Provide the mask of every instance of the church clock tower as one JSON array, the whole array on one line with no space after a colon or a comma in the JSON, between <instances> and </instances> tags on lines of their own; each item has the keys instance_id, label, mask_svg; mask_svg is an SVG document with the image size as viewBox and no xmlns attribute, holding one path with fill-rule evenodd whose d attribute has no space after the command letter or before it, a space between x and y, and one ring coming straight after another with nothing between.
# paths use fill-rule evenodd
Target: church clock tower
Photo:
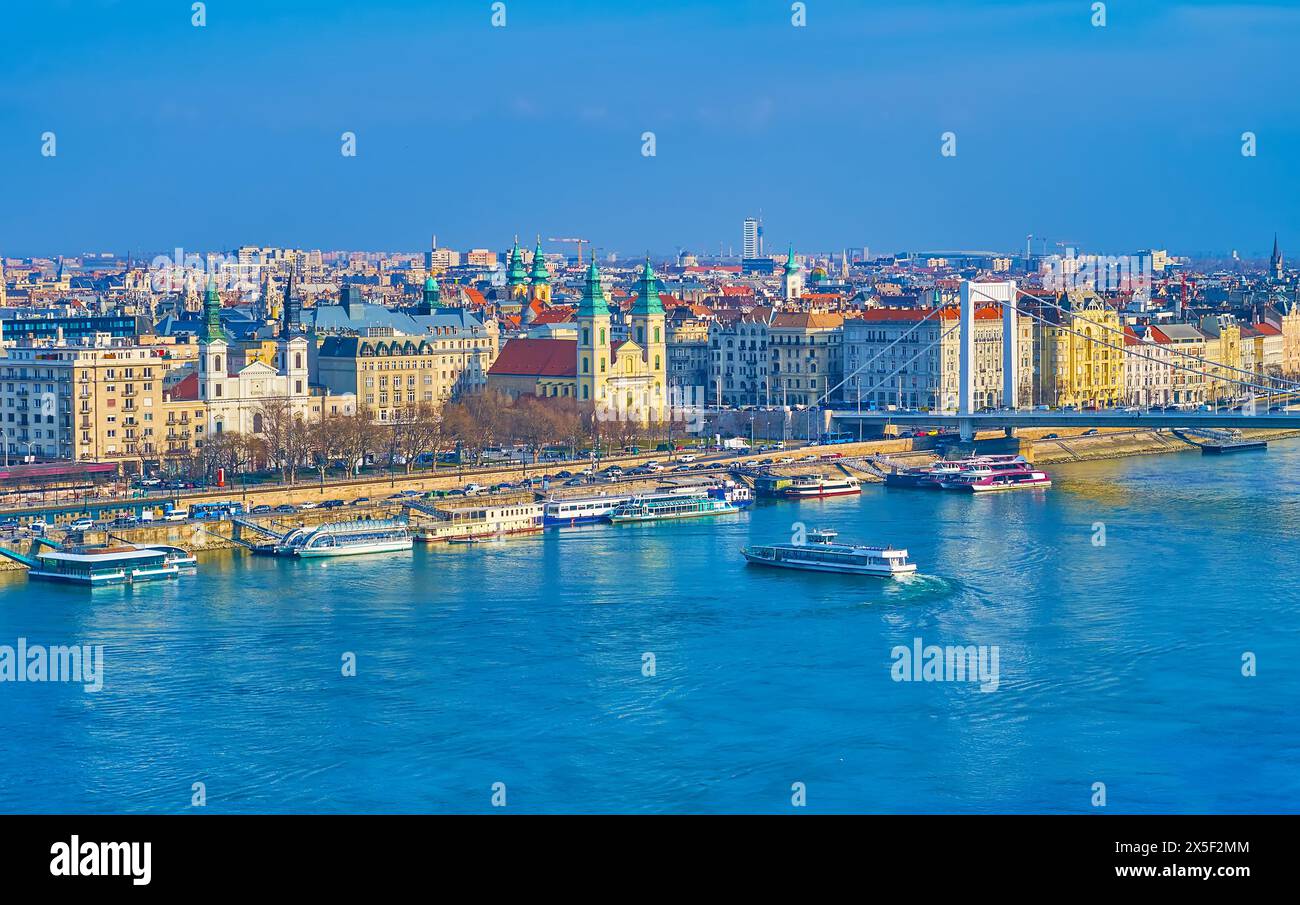
<instances>
[{"instance_id":1,"label":"church clock tower","mask_svg":"<svg viewBox=\"0 0 1300 905\"><path fill-rule=\"evenodd\" d=\"M580 404L595 406L605 402L610 363L610 327L611 315L605 297L596 263L593 261L588 270L576 315L578 334L576 373L576 395Z\"/></svg>"}]
</instances>

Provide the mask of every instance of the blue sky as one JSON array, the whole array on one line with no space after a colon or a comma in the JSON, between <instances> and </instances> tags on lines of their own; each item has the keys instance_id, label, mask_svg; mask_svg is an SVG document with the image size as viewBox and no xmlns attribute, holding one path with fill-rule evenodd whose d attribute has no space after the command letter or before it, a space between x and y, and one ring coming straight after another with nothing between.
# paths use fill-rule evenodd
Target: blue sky
<instances>
[{"instance_id":1,"label":"blue sky","mask_svg":"<svg viewBox=\"0 0 1300 905\"><path fill-rule=\"evenodd\" d=\"M506 0L507 27L491 28L490 1L208 0L206 28L191 27L190 0L8 0L0 40L0 254L228 248L247 243L323 248L421 250L435 231L442 245L502 247L512 235L581 236L622 255L739 245L742 218L762 211L770 244L807 249L1023 248L1026 232L1110 253L1164 245L1177 252L1266 253L1274 231L1300 255L1300 60L1300 3L1108 2L1106 28L1091 27L1091 0L850 2L807 0L807 27L792 28L790 2L578 2ZM1241 156L1242 132L1258 135L1258 157ZM940 156L941 133L957 134L957 157ZM344 131L357 134L357 157L339 154ZM44 131L57 135L57 157L40 156ZM645 130L656 133L656 157L640 154Z\"/></svg>"}]
</instances>

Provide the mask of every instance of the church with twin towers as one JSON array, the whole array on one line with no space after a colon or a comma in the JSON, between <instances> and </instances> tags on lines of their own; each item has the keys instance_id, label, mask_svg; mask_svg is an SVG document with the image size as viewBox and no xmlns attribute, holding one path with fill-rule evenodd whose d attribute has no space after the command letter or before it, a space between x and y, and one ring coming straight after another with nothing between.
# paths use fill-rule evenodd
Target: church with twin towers
<instances>
[{"instance_id":1,"label":"church with twin towers","mask_svg":"<svg viewBox=\"0 0 1300 905\"><path fill-rule=\"evenodd\" d=\"M527 335L529 327L549 308L549 277L539 249L533 256L532 274L527 273L516 245L509 261L507 287L510 296L521 304L520 325L525 334L506 342L489 371L487 386L514 398L524 395L571 400L600 419L658 423L669 418L666 320L659 281L648 260L641 267L627 311L627 338L614 339L613 315L598 266L593 260L583 276L580 295L570 323L560 325L550 336Z\"/></svg>"}]
</instances>

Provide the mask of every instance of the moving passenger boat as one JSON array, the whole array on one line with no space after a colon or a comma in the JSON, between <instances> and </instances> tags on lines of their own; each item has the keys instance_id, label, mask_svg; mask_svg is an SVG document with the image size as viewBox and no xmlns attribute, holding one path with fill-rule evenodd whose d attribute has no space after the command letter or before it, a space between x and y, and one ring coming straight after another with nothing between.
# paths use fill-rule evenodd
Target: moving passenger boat
<instances>
[{"instance_id":1,"label":"moving passenger boat","mask_svg":"<svg viewBox=\"0 0 1300 905\"><path fill-rule=\"evenodd\" d=\"M148 549L144 550L129 546L85 546L81 547L64 547L36 553L37 565L29 569L29 575L36 579L63 581L91 586L95 586L174 578L179 574L179 566L167 561L167 554L161 550Z\"/></svg>"},{"instance_id":2,"label":"moving passenger boat","mask_svg":"<svg viewBox=\"0 0 1300 905\"><path fill-rule=\"evenodd\" d=\"M916 566L908 560L907 550L888 547L875 547L836 543L837 533L831 530L815 530L808 533L806 544L786 543L742 548L741 552L748 563L790 569L892 577L916 573Z\"/></svg>"},{"instance_id":3,"label":"moving passenger boat","mask_svg":"<svg viewBox=\"0 0 1300 905\"><path fill-rule=\"evenodd\" d=\"M295 529L287 534L275 545L274 551L277 555L316 558L412 550L413 543L407 521L399 519L375 519L328 523Z\"/></svg>"},{"instance_id":4,"label":"moving passenger boat","mask_svg":"<svg viewBox=\"0 0 1300 905\"><path fill-rule=\"evenodd\" d=\"M1019 489L1047 488L1051 486L1050 477L1044 472L1033 469L1023 462L980 463L954 476L945 478L941 483L942 489L976 493Z\"/></svg>"},{"instance_id":5,"label":"moving passenger boat","mask_svg":"<svg viewBox=\"0 0 1300 905\"><path fill-rule=\"evenodd\" d=\"M709 489L694 490L679 490L635 496L616 507L609 515L609 521L615 524L722 515L741 511L740 507L726 498L713 495Z\"/></svg>"},{"instance_id":6,"label":"moving passenger boat","mask_svg":"<svg viewBox=\"0 0 1300 905\"><path fill-rule=\"evenodd\" d=\"M856 478L848 476L838 477L830 477L823 475L803 475L794 478L791 484L784 489L783 494L788 498L802 499L807 498L820 498L833 496L857 494L861 493L860 481Z\"/></svg>"}]
</instances>

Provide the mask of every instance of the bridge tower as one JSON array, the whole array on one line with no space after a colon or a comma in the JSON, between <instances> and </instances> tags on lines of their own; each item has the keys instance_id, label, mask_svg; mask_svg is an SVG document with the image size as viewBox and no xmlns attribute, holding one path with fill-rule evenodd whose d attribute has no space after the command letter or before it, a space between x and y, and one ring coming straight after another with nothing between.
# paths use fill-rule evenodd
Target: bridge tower
<instances>
[{"instance_id":1,"label":"bridge tower","mask_svg":"<svg viewBox=\"0 0 1300 905\"><path fill-rule=\"evenodd\" d=\"M1002 405L1012 409L1018 408L1018 334L1016 312L1016 285L1013 280L994 282L974 282L964 279L960 285L960 326L958 415L973 415L976 410L976 357L975 310L980 305L997 304L1001 307L1002 333ZM973 440L973 421L963 420L959 424L962 440Z\"/></svg>"}]
</instances>

